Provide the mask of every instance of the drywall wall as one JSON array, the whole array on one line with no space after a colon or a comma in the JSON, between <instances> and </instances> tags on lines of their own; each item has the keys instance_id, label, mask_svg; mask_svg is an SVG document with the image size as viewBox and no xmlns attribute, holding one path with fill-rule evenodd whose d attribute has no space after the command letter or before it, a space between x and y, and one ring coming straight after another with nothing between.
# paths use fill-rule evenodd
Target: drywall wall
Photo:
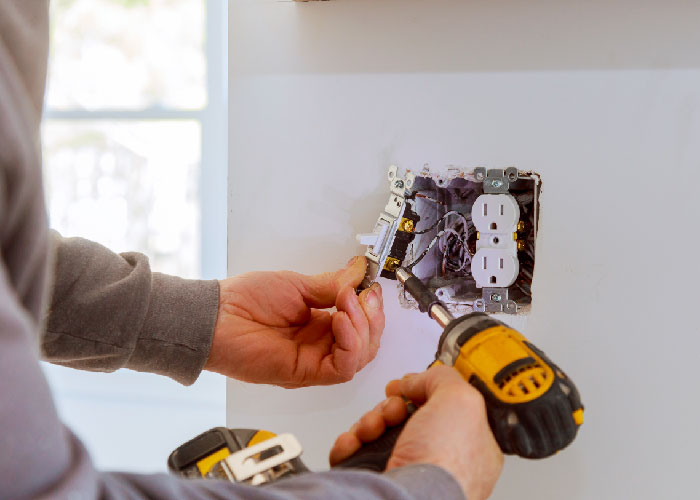
<instances>
[{"instance_id":1,"label":"drywall wall","mask_svg":"<svg viewBox=\"0 0 700 500\"><path fill-rule=\"evenodd\" d=\"M700 345L697 305L700 150L700 33L696 28L700 7L692 2L479 2L455 0L336 0L306 3L259 0L230 1L230 84L229 273L280 268L315 273L343 266L350 256L361 251L353 235L371 229L387 198L386 169L392 163L419 170L426 162L437 169L448 165L500 167L510 165L539 171L545 181L532 315L514 324L563 366L576 381L586 405L586 421L575 444L555 457L534 463L510 456L493 498L561 499L686 498L695 495L696 449L700 439L695 371ZM434 353L439 329L425 317L399 308L393 282L383 281L387 324L378 358L351 382L338 387L290 390L228 382L228 425L294 432L304 445L306 463L319 470L335 437L381 398L385 381L424 368Z\"/></svg>"}]
</instances>

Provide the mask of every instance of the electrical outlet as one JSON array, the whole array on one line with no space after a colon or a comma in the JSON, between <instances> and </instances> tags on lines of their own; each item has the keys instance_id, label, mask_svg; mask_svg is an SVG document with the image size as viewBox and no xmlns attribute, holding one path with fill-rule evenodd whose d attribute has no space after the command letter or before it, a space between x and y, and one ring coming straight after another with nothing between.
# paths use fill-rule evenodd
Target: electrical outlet
<instances>
[{"instance_id":1,"label":"electrical outlet","mask_svg":"<svg viewBox=\"0 0 700 500\"><path fill-rule=\"evenodd\" d=\"M511 194L483 194L476 199L471 212L473 222L478 234L476 245L477 251L473 257L471 269L477 288L492 287L502 288L511 286L515 281L519 272L519 264L517 256L517 242L514 236L517 231L517 225L520 218L520 210L517 202Z\"/></svg>"},{"instance_id":2,"label":"electrical outlet","mask_svg":"<svg viewBox=\"0 0 700 500\"><path fill-rule=\"evenodd\" d=\"M390 167L388 176L392 196L401 196L405 205L401 213L394 213L391 201L380 216L380 221L387 221L387 231L376 226L373 233L360 235L360 243L367 245L368 271L362 286L366 287L379 277L394 279L397 266L407 267L456 315L474 311L493 313L527 314L532 300L532 285L535 262L535 246L539 216L540 176L534 172L519 171L514 167L491 169L480 167L467 169L451 166L432 173L427 165L417 172ZM418 305L400 290L398 299L406 307L414 308ZM406 183L401 176L405 171Z\"/></svg>"}]
</instances>

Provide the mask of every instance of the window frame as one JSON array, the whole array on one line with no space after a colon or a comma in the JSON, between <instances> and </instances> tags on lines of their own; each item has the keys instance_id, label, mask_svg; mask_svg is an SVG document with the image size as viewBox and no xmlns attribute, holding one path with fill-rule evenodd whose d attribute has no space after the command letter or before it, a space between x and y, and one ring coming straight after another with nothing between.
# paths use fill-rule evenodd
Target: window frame
<instances>
[{"instance_id":1,"label":"window frame","mask_svg":"<svg viewBox=\"0 0 700 500\"><path fill-rule=\"evenodd\" d=\"M207 98L205 106L200 109L186 109L166 108L154 106L135 110L105 108L92 110L80 109L55 109L46 104L43 116L45 121L114 121L151 121L167 120L172 121L187 120L199 123L201 132L200 170L199 181L200 223L200 275L202 279L215 279L226 277L227 186L228 154L227 138L228 82L228 0L203 0L205 11L205 34L206 86Z\"/></svg>"}]
</instances>

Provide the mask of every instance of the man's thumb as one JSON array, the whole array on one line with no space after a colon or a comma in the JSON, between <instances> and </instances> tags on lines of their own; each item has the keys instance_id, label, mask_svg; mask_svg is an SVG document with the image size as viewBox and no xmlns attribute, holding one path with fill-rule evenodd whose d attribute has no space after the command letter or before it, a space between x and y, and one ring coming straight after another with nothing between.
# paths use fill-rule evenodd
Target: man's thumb
<instances>
[{"instance_id":1,"label":"man's thumb","mask_svg":"<svg viewBox=\"0 0 700 500\"><path fill-rule=\"evenodd\" d=\"M328 272L311 276L300 275L300 291L307 305L314 308L325 308L334 307L338 293L347 286L357 288L362 281L364 277L366 269L366 259L362 256L352 257L346 267L335 272Z\"/></svg>"}]
</instances>

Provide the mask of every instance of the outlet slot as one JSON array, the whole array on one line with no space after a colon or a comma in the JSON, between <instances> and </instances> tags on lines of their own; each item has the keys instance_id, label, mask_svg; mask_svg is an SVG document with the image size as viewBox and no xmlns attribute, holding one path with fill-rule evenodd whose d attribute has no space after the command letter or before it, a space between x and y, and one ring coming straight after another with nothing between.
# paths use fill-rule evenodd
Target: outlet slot
<instances>
[{"instance_id":1,"label":"outlet slot","mask_svg":"<svg viewBox=\"0 0 700 500\"><path fill-rule=\"evenodd\" d=\"M487 287L510 287L516 280L520 271L519 261L515 252L505 248L483 247L477 251L475 257L481 265L472 266L471 273L475 281L478 288Z\"/></svg>"},{"instance_id":2,"label":"outlet slot","mask_svg":"<svg viewBox=\"0 0 700 500\"><path fill-rule=\"evenodd\" d=\"M510 194L484 194L477 197L471 213L474 225L477 231L484 233L506 233L515 231L520 217L521 211L517 200Z\"/></svg>"}]
</instances>

